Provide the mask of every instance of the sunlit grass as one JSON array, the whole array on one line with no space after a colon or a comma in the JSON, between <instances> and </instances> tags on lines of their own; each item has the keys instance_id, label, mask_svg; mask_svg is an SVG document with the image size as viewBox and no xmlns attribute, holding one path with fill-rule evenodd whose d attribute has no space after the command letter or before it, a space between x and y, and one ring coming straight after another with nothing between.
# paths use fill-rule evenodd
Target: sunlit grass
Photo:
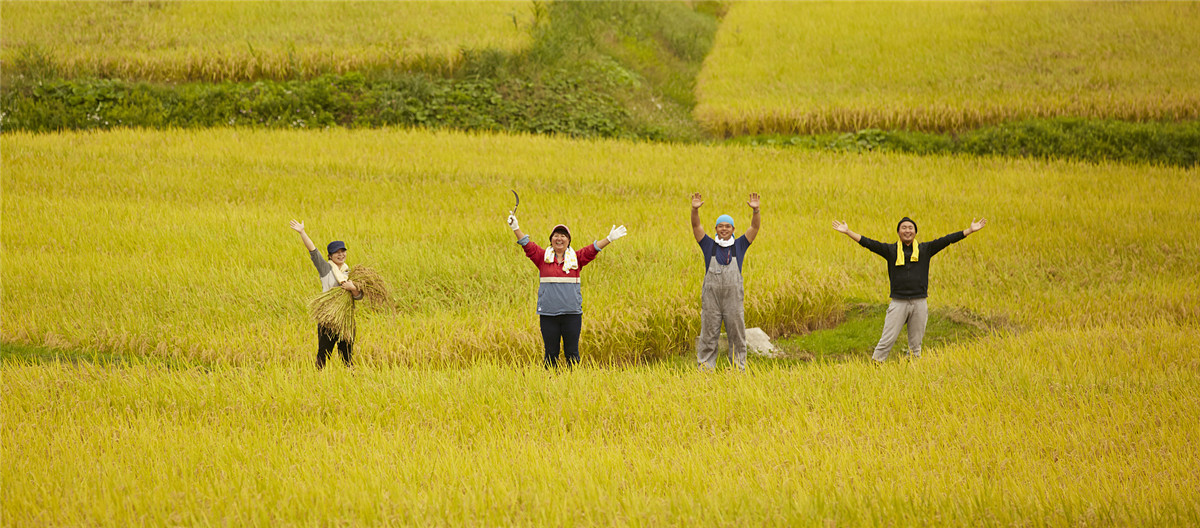
<instances>
[{"instance_id":1,"label":"sunlit grass","mask_svg":"<svg viewBox=\"0 0 1200 528\"><path fill-rule=\"evenodd\" d=\"M1193 29L1200 16L1200 2L895 2L740 2L731 6L697 82L696 118L716 134L802 133L872 129L960 130L1008 120L1062 116L1147 120L1200 118L1200 33Z\"/></svg>"}]
</instances>

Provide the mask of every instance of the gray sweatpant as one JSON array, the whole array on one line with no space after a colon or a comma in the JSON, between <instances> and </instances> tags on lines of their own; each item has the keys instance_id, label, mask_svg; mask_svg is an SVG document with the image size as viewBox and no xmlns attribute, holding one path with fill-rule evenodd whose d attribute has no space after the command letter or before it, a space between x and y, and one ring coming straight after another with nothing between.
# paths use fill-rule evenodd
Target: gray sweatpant
<instances>
[{"instance_id":1,"label":"gray sweatpant","mask_svg":"<svg viewBox=\"0 0 1200 528\"><path fill-rule=\"evenodd\" d=\"M907 324L909 352L912 357L920 357L921 345L925 332L928 316L926 298L905 300L891 299L886 313L882 336L874 350L873 357L875 361L882 362L886 360L894 344L900 333L901 327Z\"/></svg>"},{"instance_id":2,"label":"gray sweatpant","mask_svg":"<svg viewBox=\"0 0 1200 528\"><path fill-rule=\"evenodd\" d=\"M738 368L744 370L746 365L745 327L743 302L744 294L742 276L736 261L723 265L719 264L716 258L712 256L705 278L702 290L702 308L700 333L696 344L698 364L703 367L715 368L718 356L718 345L722 322L724 322L730 345L731 359Z\"/></svg>"}]
</instances>

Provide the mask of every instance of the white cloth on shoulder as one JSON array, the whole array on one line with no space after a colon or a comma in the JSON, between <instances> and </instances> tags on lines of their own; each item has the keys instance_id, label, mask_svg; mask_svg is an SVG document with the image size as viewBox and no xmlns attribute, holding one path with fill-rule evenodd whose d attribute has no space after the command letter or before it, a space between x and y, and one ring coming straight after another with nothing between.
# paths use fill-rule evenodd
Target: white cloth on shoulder
<instances>
[{"instance_id":1,"label":"white cloth on shoulder","mask_svg":"<svg viewBox=\"0 0 1200 528\"><path fill-rule=\"evenodd\" d=\"M564 273L569 272L570 270L579 268L575 251L569 247L566 250L564 255L563 268ZM555 253L553 248L547 248L545 253L544 260L545 263L555 263Z\"/></svg>"},{"instance_id":2,"label":"white cloth on shoulder","mask_svg":"<svg viewBox=\"0 0 1200 528\"><path fill-rule=\"evenodd\" d=\"M331 261L327 261L330 266L335 279L337 280L338 284L344 283L348 278L348 273L350 269L348 265L344 263L339 267Z\"/></svg>"}]
</instances>

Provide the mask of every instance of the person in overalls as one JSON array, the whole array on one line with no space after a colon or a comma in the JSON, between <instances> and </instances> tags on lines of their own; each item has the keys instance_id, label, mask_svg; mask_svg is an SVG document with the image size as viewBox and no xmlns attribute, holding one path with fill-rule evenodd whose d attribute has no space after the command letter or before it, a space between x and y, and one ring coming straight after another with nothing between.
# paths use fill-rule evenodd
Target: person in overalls
<instances>
[{"instance_id":1,"label":"person in overalls","mask_svg":"<svg viewBox=\"0 0 1200 528\"><path fill-rule=\"evenodd\" d=\"M760 227L760 199L758 193L750 193L747 205L753 209L751 225L742 236L734 239L735 226L732 216L722 215L715 220L716 239L707 235L700 224L699 209L703 203L700 192L692 196L691 222L695 239L702 249L706 270L702 291L701 329L696 345L698 365L702 368L712 369L716 366L721 325L724 323L730 345L732 362L740 370L744 370L746 365L745 327L743 302L744 292L741 270L746 252L756 237Z\"/></svg>"}]
</instances>

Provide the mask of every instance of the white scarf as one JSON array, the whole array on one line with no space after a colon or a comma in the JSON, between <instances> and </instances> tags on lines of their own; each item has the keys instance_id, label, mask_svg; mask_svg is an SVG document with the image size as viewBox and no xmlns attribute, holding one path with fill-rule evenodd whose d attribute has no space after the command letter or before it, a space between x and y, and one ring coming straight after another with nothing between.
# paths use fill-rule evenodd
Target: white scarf
<instances>
[{"instance_id":1,"label":"white scarf","mask_svg":"<svg viewBox=\"0 0 1200 528\"><path fill-rule=\"evenodd\" d=\"M575 251L569 247L566 250L564 255L563 268L564 273L568 273L572 269L579 269ZM544 260L545 263L555 263L555 253L553 248L547 248L545 253Z\"/></svg>"},{"instance_id":2,"label":"white scarf","mask_svg":"<svg viewBox=\"0 0 1200 528\"><path fill-rule=\"evenodd\" d=\"M734 245L735 240L732 236L727 239L722 239L718 237L715 239L717 244L722 247L729 247Z\"/></svg>"},{"instance_id":3,"label":"white scarf","mask_svg":"<svg viewBox=\"0 0 1200 528\"><path fill-rule=\"evenodd\" d=\"M339 267L331 261L327 261L331 268L333 274L338 283L340 284L348 280L348 273L350 269L348 265L344 263Z\"/></svg>"}]
</instances>

